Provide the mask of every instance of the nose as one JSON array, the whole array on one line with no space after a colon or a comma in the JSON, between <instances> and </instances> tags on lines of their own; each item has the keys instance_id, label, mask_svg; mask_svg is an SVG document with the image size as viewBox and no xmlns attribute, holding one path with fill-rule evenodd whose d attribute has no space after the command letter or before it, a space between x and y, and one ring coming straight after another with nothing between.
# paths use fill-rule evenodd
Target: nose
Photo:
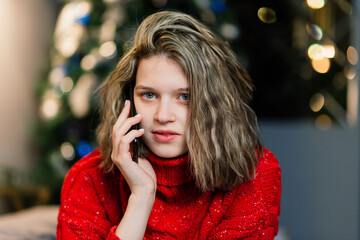
<instances>
[{"instance_id":1,"label":"nose","mask_svg":"<svg viewBox=\"0 0 360 240\"><path fill-rule=\"evenodd\" d=\"M154 119L163 124L175 121L175 114L173 113L173 109L171 105L171 102L167 99L162 98L158 103L157 109L154 117L156 118Z\"/></svg>"}]
</instances>

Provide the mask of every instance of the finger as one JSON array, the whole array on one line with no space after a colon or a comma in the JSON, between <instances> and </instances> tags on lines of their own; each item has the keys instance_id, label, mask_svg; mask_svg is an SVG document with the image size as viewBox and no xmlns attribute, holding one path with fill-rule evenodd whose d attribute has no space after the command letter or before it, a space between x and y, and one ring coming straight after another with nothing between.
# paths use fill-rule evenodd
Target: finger
<instances>
[{"instance_id":1,"label":"finger","mask_svg":"<svg viewBox=\"0 0 360 240\"><path fill-rule=\"evenodd\" d=\"M121 138L120 142L118 146L118 154L124 156L128 154L130 149L130 143L132 142L137 138L141 137L144 133L144 129L140 129L138 130L132 130L128 133L122 138Z\"/></svg>"},{"instance_id":2,"label":"finger","mask_svg":"<svg viewBox=\"0 0 360 240\"><path fill-rule=\"evenodd\" d=\"M113 146L118 146L121 140L129 131L132 126L137 124L141 122L142 118L143 117L139 114L134 117L131 117L127 119L116 129L114 127L113 132Z\"/></svg>"},{"instance_id":3,"label":"finger","mask_svg":"<svg viewBox=\"0 0 360 240\"><path fill-rule=\"evenodd\" d=\"M122 123L123 122L128 118L130 111L130 101L128 100L126 100L124 106L113 127L113 129L117 129Z\"/></svg>"},{"instance_id":4,"label":"finger","mask_svg":"<svg viewBox=\"0 0 360 240\"><path fill-rule=\"evenodd\" d=\"M113 147L112 160L117 164L122 164L127 161L131 161L132 160L130 152L130 143L136 138L137 138L141 137L144 133L144 129L141 129L137 130L132 130L127 134L120 139L118 144L117 145Z\"/></svg>"}]
</instances>

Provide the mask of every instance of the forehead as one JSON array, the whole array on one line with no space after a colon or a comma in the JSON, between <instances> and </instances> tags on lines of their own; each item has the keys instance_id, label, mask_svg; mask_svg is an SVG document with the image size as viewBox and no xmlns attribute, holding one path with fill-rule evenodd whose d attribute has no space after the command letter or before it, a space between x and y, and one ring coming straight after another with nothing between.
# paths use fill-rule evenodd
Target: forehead
<instances>
[{"instance_id":1,"label":"forehead","mask_svg":"<svg viewBox=\"0 0 360 240\"><path fill-rule=\"evenodd\" d=\"M170 58L163 55L156 55L148 58L144 58L140 60L136 76L136 85L142 84L151 85L151 87L164 87L162 86L171 87L175 87L188 88L188 80L184 71L180 65L174 60Z\"/></svg>"}]
</instances>

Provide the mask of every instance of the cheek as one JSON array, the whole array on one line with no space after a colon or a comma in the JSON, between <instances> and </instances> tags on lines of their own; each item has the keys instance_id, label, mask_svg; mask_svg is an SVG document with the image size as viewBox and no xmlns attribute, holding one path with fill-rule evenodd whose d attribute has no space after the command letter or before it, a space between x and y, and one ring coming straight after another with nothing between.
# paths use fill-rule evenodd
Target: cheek
<instances>
[{"instance_id":1,"label":"cheek","mask_svg":"<svg viewBox=\"0 0 360 240\"><path fill-rule=\"evenodd\" d=\"M141 122L140 123L140 127L146 129L148 129L150 127L151 123L151 117L149 113L145 111L146 112L139 110L141 111L137 112L141 114L143 118Z\"/></svg>"}]
</instances>

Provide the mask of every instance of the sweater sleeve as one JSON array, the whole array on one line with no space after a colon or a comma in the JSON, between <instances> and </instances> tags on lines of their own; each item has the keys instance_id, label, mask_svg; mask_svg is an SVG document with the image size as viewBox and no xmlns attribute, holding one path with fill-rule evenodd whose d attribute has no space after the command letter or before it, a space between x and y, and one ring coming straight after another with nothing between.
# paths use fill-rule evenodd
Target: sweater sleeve
<instances>
[{"instance_id":1,"label":"sweater sleeve","mask_svg":"<svg viewBox=\"0 0 360 240\"><path fill-rule=\"evenodd\" d=\"M100 201L94 186L94 182L91 176L84 169L73 167L68 173L65 179L62 190L61 201L58 218L57 233L57 239L103 239L120 240L115 234L116 227L107 218L107 214Z\"/></svg>"},{"instance_id":2,"label":"sweater sleeve","mask_svg":"<svg viewBox=\"0 0 360 240\"><path fill-rule=\"evenodd\" d=\"M278 231L279 222L281 191L281 171L277 160L272 153L266 150L264 158L259 163L256 176L253 181L243 184L234 192L233 200L222 219L218 223L210 235L209 239L235 239L258 240L269 240L274 239Z\"/></svg>"}]
</instances>

